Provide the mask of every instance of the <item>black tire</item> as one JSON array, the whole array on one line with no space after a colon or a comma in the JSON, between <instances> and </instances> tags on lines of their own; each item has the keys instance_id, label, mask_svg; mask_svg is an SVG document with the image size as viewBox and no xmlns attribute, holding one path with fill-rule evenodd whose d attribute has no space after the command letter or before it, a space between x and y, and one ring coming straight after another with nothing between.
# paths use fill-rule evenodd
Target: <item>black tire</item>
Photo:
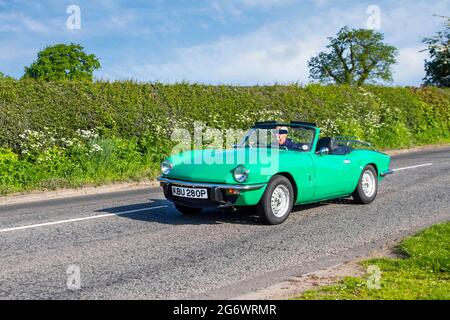
<instances>
[{"instance_id":1,"label":"black tire","mask_svg":"<svg viewBox=\"0 0 450 320\"><path fill-rule=\"evenodd\" d=\"M376 197L378 189L378 177L377 173L375 169L372 165L367 165L362 171L362 172L359 179L358 184L352 195L356 203L361 204L368 204L372 202ZM373 178L373 187L375 189L368 193L364 191L363 184L363 177L366 172L370 175L370 172Z\"/></svg>"},{"instance_id":2,"label":"black tire","mask_svg":"<svg viewBox=\"0 0 450 320\"><path fill-rule=\"evenodd\" d=\"M260 217L265 224L274 225L283 223L288 217L292 209L294 201L294 191L292 186L289 180L285 177L280 175L275 175L271 180L266 188L260 201L257 206L257 211ZM285 186L280 188L284 192L288 191L289 195L287 202L287 209L281 211L282 216L277 216L273 211L271 203L273 193L280 186Z\"/></svg>"},{"instance_id":3,"label":"black tire","mask_svg":"<svg viewBox=\"0 0 450 320\"><path fill-rule=\"evenodd\" d=\"M201 213L203 209L202 208L198 208L190 207L178 204L175 204L176 209L184 215L193 215Z\"/></svg>"}]
</instances>

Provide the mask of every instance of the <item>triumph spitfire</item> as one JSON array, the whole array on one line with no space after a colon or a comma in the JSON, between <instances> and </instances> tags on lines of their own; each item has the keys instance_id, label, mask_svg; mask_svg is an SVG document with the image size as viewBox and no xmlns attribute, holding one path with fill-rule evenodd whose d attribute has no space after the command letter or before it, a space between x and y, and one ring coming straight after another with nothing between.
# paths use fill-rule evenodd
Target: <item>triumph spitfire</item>
<instances>
[{"instance_id":1,"label":"triumph spitfire","mask_svg":"<svg viewBox=\"0 0 450 320\"><path fill-rule=\"evenodd\" d=\"M280 123L269 121L256 123L233 149L225 150L197 150L184 152L170 156L161 165L162 175L158 178L164 191L165 197L174 203L176 208L182 213L188 215L200 213L204 208L228 206L234 207L253 206L263 221L268 224L280 224L287 219L294 205L299 205L352 196L357 204L369 204L374 200L377 194L379 182L387 175L393 172L389 169L390 157L383 153L372 150L369 144L352 137L320 137L320 129L314 123L300 122Z\"/></svg>"}]
</instances>

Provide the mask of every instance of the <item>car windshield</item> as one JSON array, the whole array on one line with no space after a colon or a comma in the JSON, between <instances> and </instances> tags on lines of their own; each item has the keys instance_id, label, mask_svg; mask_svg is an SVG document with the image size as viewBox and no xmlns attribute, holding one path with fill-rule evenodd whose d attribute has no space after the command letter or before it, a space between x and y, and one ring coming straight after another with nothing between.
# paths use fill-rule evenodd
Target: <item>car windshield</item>
<instances>
[{"instance_id":1,"label":"car windshield","mask_svg":"<svg viewBox=\"0 0 450 320\"><path fill-rule=\"evenodd\" d=\"M309 151L312 146L315 134L314 128L309 127L297 126L278 125L274 126L255 127L251 128L237 146L239 148L280 148L289 150L304 151Z\"/></svg>"}]
</instances>

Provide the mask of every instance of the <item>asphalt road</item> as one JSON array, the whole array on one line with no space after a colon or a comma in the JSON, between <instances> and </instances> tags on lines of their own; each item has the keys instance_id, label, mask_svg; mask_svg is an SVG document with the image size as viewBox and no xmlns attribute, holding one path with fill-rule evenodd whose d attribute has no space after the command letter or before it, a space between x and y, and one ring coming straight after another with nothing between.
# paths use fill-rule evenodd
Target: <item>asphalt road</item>
<instances>
[{"instance_id":1,"label":"asphalt road","mask_svg":"<svg viewBox=\"0 0 450 320\"><path fill-rule=\"evenodd\" d=\"M298 275L364 255L380 246L435 223L450 220L450 148L403 155L392 158L392 168L401 168L429 163L433 165L398 171L384 180L374 203L364 206L353 204L351 200L326 202L318 205L297 207L285 223L278 226L262 226L255 215L223 211L210 211L195 217L183 217L163 197L160 188L18 205L0 206L0 299L164 299L231 298L265 287L294 275ZM69 290L67 286L68 268L74 265L80 270L81 286L80 290Z\"/></svg>"}]
</instances>

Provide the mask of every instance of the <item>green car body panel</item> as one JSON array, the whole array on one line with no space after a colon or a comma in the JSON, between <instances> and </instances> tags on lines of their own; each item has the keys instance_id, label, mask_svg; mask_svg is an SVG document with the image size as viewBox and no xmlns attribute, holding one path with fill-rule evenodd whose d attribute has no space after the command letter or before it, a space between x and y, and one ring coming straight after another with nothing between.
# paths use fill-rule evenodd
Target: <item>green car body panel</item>
<instances>
[{"instance_id":1,"label":"green car body panel","mask_svg":"<svg viewBox=\"0 0 450 320\"><path fill-rule=\"evenodd\" d=\"M315 128L316 132L312 146L309 151L305 151L269 148L237 148L225 150L199 150L189 151L174 155L167 158L174 166L168 174L161 175L160 180L169 179L198 183L206 183L235 186L237 185L248 186L264 184L260 188L253 190L240 190L239 195L232 205L237 206L248 206L257 205L260 200L269 181L276 175L284 175L291 181L295 194L295 204L305 204L330 199L349 196L356 188L364 167L370 164L376 169L379 182L383 179L383 173L389 173L390 157L386 154L371 150L363 149L356 149L345 155L326 154L322 155L315 152L320 132L320 128ZM249 172L248 178L243 184L235 181L233 173L235 168L240 165L244 166ZM211 160L205 162L205 158Z\"/></svg>"}]
</instances>

